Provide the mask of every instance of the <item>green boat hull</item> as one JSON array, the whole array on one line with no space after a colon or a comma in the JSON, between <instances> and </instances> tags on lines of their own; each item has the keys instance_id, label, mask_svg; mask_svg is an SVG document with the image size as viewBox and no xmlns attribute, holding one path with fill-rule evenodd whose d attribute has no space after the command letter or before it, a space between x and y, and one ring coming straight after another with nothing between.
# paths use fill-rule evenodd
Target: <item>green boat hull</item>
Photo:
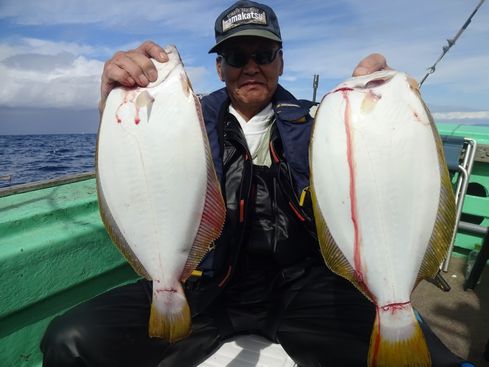
<instances>
[{"instance_id":1,"label":"green boat hull","mask_svg":"<svg viewBox=\"0 0 489 367\"><path fill-rule=\"evenodd\" d=\"M0 306L0 366L5 367L34 366L41 365L42 356L39 350L39 341L47 325L52 318L73 306L106 290L137 278L137 276L112 243L106 232L99 215L95 179L88 177L84 180L7 196L0 198L0 280L2 286Z\"/></svg>"},{"instance_id":2,"label":"green boat hull","mask_svg":"<svg viewBox=\"0 0 489 367\"><path fill-rule=\"evenodd\" d=\"M41 366L42 356L39 349L39 342L46 327L52 318L79 303L111 288L134 280L138 278L108 237L99 215L94 175L84 175L76 178L27 188L19 187L0 191L0 298L0 367ZM464 204L464 215L483 226L489 226L489 153L484 156L489 143L489 127L472 127L439 124L441 134L471 137L477 141L482 150L474 165L468 194ZM464 256L468 250L481 241L479 237L457 234L454 256Z\"/></svg>"},{"instance_id":3,"label":"green boat hull","mask_svg":"<svg viewBox=\"0 0 489 367\"><path fill-rule=\"evenodd\" d=\"M489 227L489 127L485 126L470 126L450 124L437 124L440 134L444 135L466 137L476 140L478 147L469 182L468 190L464 201L462 221L480 225L485 227ZM461 233L457 233L455 240L456 247L454 255L465 255L478 244L481 244L481 237Z\"/></svg>"}]
</instances>

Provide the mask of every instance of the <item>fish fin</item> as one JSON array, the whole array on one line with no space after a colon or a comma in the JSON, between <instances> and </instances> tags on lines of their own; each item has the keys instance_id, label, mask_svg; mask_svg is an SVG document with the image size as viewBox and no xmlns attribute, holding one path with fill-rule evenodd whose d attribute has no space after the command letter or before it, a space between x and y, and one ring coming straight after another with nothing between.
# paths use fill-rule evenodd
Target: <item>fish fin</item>
<instances>
[{"instance_id":1,"label":"fish fin","mask_svg":"<svg viewBox=\"0 0 489 367\"><path fill-rule=\"evenodd\" d=\"M151 121L150 120L152 109L155 99L147 90L146 90L142 92L136 97L135 104L140 108L146 108L147 114L147 121Z\"/></svg>"},{"instance_id":2,"label":"fish fin","mask_svg":"<svg viewBox=\"0 0 489 367\"><path fill-rule=\"evenodd\" d=\"M352 266L339 248L330 232L320 208L317 203L314 187L312 184L310 189L317 232L321 252L326 264L331 270L349 281L371 301L374 301L365 286L355 275L355 272Z\"/></svg>"},{"instance_id":3,"label":"fish fin","mask_svg":"<svg viewBox=\"0 0 489 367\"><path fill-rule=\"evenodd\" d=\"M137 257L127 242L113 217L109 209L97 174L96 185L97 183L97 191L99 210L100 216L108 234L112 241L134 270L140 275L149 280L151 279L149 274ZM98 164L97 166L97 173L98 171ZM98 159L96 159L97 163Z\"/></svg>"},{"instance_id":4,"label":"fish fin","mask_svg":"<svg viewBox=\"0 0 489 367\"><path fill-rule=\"evenodd\" d=\"M455 230L456 212L456 207L454 194L450 177L444 155L442 142L430 113L428 113L430 123L436 143L440 174L441 178L441 185L438 210L437 216L431 238L420 268L416 282L416 284L423 279L434 277L438 271L440 265L446 256Z\"/></svg>"},{"instance_id":5,"label":"fish fin","mask_svg":"<svg viewBox=\"0 0 489 367\"><path fill-rule=\"evenodd\" d=\"M368 354L368 367L427 367L431 366L431 358L423 333L409 302L404 304L395 304L377 308L377 313L370 342L370 346Z\"/></svg>"},{"instance_id":6,"label":"fish fin","mask_svg":"<svg viewBox=\"0 0 489 367\"><path fill-rule=\"evenodd\" d=\"M176 286L171 288L163 289L153 281L153 300L151 306L149 325L149 336L162 338L171 343L173 343L183 339L189 335L191 330L191 315L189 306L182 287L180 283Z\"/></svg>"},{"instance_id":7,"label":"fish fin","mask_svg":"<svg viewBox=\"0 0 489 367\"><path fill-rule=\"evenodd\" d=\"M181 281L184 282L198 265L208 250L210 246L220 235L224 225L226 214L226 209L221 189L219 180L216 173L208 139L202 115L201 106L198 97L194 95L195 106L198 114L204 140L207 170L207 183L205 203L200 224L181 276Z\"/></svg>"},{"instance_id":8,"label":"fish fin","mask_svg":"<svg viewBox=\"0 0 489 367\"><path fill-rule=\"evenodd\" d=\"M148 105L152 105L154 103L155 99L147 90L145 90L140 93L137 96L135 100L135 104L140 108L147 107Z\"/></svg>"}]
</instances>

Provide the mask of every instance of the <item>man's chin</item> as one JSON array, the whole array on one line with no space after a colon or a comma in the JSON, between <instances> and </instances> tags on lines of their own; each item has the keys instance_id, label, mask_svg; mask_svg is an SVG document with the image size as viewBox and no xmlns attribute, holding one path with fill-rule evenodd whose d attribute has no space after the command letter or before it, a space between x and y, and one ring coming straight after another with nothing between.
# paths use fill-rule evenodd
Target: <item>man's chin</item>
<instances>
[{"instance_id":1,"label":"man's chin","mask_svg":"<svg viewBox=\"0 0 489 367\"><path fill-rule=\"evenodd\" d=\"M248 91L247 93L243 94L241 100L245 103L254 105L267 103L271 100L271 96L270 96L262 91Z\"/></svg>"}]
</instances>

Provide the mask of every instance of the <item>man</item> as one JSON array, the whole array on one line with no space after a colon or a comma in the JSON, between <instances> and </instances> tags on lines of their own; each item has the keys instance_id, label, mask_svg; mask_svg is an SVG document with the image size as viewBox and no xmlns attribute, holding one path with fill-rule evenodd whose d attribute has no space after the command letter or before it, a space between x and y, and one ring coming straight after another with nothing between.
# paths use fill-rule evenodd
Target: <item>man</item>
<instances>
[{"instance_id":1,"label":"man","mask_svg":"<svg viewBox=\"0 0 489 367\"><path fill-rule=\"evenodd\" d=\"M268 6L248 1L238 1L220 15L215 22L216 43L209 53L217 53L216 65L219 78L225 82L226 87L202 98L202 107L217 173L221 180L227 207L226 225L222 235L200 265L201 276L190 278L185 285L193 316L192 332L186 339L170 345L162 339L148 337L148 322L151 299L151 282L142 281L115 289L75 308L51 323L41 344L46 366L194 366L206 359L228 338L244 333L255 333L280 343L299 366L362 366L366 364L370 336L376 308L348 282L327 269L319 253L308 196L303 204L298 199L308 183L308 148L312 119L308 112L313 103L297 100L277 83L284 67L281 36L277 16ZM156 79L156 71L149 58L166 61L167 57L161 47L151 42L146 42L135 50L117 53L106 63L102 77L100 112L104 108L106 97L115 86L145 86ZM443 366L458 365L460 361L427 331L435 365ZM388 67L382 55L372 55L360 63L353 74L363 74Z\"/></svg>"}]
</instances>

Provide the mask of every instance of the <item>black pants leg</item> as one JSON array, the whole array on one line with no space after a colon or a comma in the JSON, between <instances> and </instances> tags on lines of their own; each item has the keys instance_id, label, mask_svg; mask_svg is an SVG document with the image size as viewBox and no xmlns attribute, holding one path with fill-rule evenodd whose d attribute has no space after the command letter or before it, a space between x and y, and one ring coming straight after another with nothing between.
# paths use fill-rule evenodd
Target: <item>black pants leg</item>
<instances>
[{"instance_id":1,"label":"black pants leg","mask_svg":"<svg viewBox=\"0 0 489 367\"><path fill-rule=\"evenodd\" d=\"M194 318L191 335L185 341L170 345L160 338L148 338L148 324L151 295L150 283L142 281L136 283L114 289L74 308L65 314L54 319L49 326L41 342L41 349L44 355L43 367L116 367L193 366L202 361L222 344L212 316L200 315ZM164 363L158 364L164 359Z\"/></svg>"},{"instance_id":2,"label":"black pants leg","mask_svg":"<svg viewBox=\"0 0 489 367\"><path fill-rule=\"evenodd\" d=\"M204 360L222 344L223 339L235 333L255 332L279 341L290 356L302 367L331 366L365 366L375 312L374 306L348 282L320 266L316 266L308 270L306 278L288 284L275 290L275 300L253 305L240 305L218 298L219 304L210 305L209 312L194 317L191 336L171 346L161 339L148 337L148 324L151 295L151 284L143 281L115 289L78 306L54 320L49 326L41 343L41 348L44 354L44 367L136 367L171 367L176 366L189 367L197 365ZM430 350L434 366L459 366L462 360L450 352L429 329L426 324L421 323ZM283 312L278 311L283 300L287 304ZM227 320L228 327L223 328L223 318Z\"/></svg>"},{"instance_id":3,"label":"black pants leg","mask_svg":"<svg viewBox=\"0 0 489 367\"><path fill-rule=\"evenodd\" d=\"M375 316L375 307L354 287L346 280L322 268L319 267L311 270L308 281L304 286L295 296L286 309L277 331L277 339L296 363L302 367L337 366L366 366L371 333ZM464 361L452 353L443 344L431 331L425 322L421 324L431 354L433 367L459 366Z\"/></svg>"}]
</instances>

